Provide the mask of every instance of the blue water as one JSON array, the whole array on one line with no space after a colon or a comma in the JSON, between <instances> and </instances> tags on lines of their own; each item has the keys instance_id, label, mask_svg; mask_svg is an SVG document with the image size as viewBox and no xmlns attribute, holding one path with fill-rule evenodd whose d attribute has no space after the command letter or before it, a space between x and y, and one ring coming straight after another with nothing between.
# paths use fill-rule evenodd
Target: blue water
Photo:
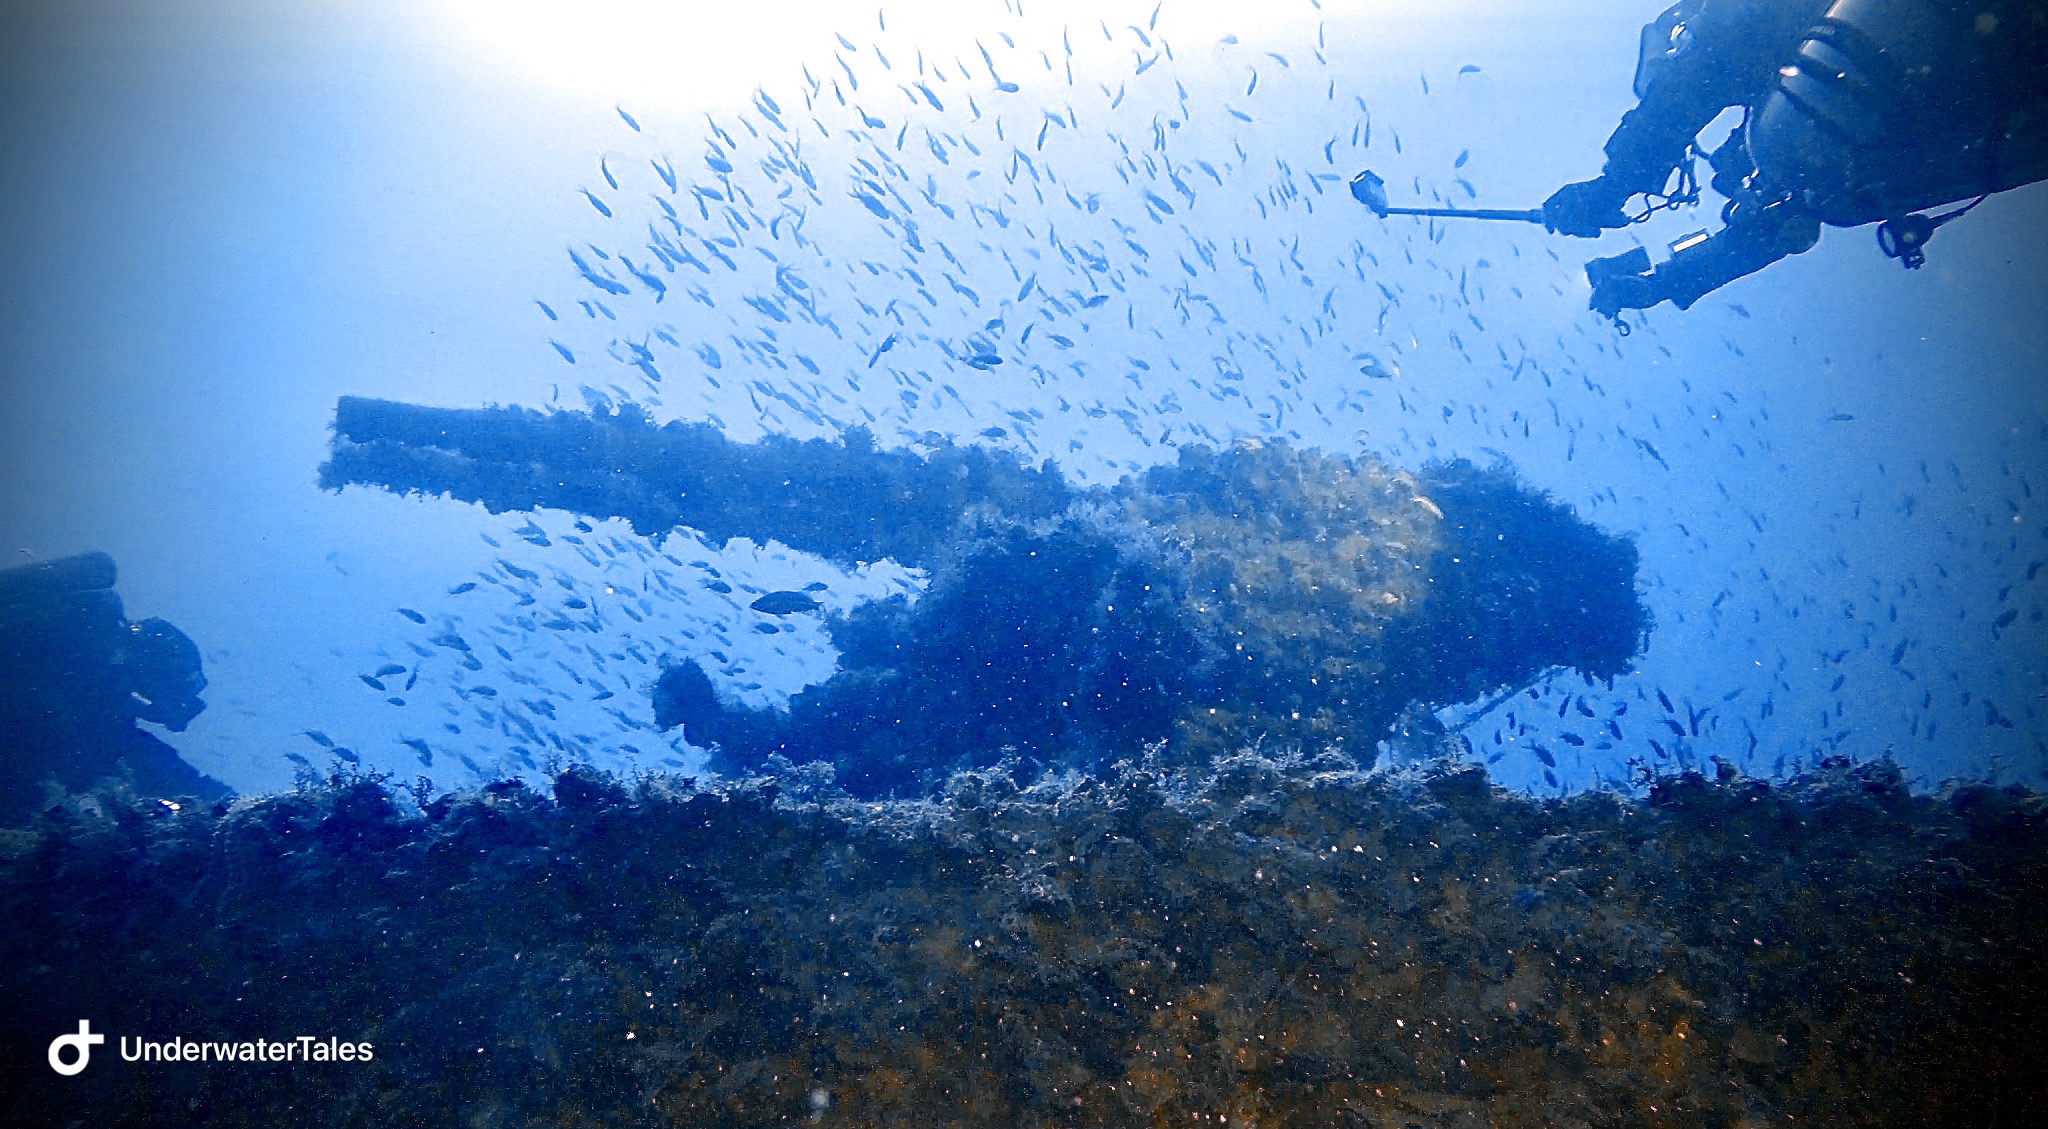
<instances>
[{"instance_id":1,"label":"blue water","mask_svg":"<svg viewBox=\"0 0 2048 1129\"><path fill-rule=\"evenodd\" d=\"M814 621L770 637L745 630L747 592L826 582L836 608L919 582L887 561L851 574L772 544L701 548L684 530L653 546L614 521L580 533L567 513L491 516L463 503L314 488L336 396L352 393L440 406L642 404L657 418L716 421L736 440L869 426L885 444L933 437L1004 446L1096 483L1172 458L1175 445L1262 436L1395 462L1502 458L1602 527L1637 537L1654 629L1634 673L1606 687L1562 674L1494 711L1444 710L1504 783L1545 793L1618 781L1633 758L1669 772L1720 756L1757 775L1784 774L1827 754L1896 758L1921 787L1959 776L2048 780L2043 704L2048 560L2048 320L2041 317L2048 194L2038 185L1995 198L1941 233L1917 274L1883 259L1868 230L1844 231L1693 308L1637 314L1626 338L1585 310L1584 260L1714 226L1716 201L1594 243L1517 225L1373 219L1343 188L1360 167L1381 172L1396 203L1532 207L1562 182L1591 176L1628 92L1637 32L1656 3L1389 6L1288 0L1231 18L1203 5L1113 5L1083 15L997 5L847 10L828 25L757 24L774 42L755 75L688 99L647 94L622 67L618 87L546 84L427 14L395 7L183 4L9 15L1 179L7 398L0 542L15 561L101 548L116 556L129 618L167 617L203 648L211 708L172 741L194 765L243 791L277 789L330 755L304 732L318 729L369 767L454 788L497 773L539 774L531 749L553 734L591 763L620 772L697 766L697 750L653 728L646 690L665 657L702 657L725 692L759 705L828 676L833 660ZM567 598L639 583L637 544L706 560L741 590L659 602L594 638L522 630L503 588L450 591L509 560ZM452 629L478 641L476 671L430 639ZM678 68L719 50L685 35L673 45ZM408 668L378 691L360 677L392 663Z\"/></svg>"}]
</instances>

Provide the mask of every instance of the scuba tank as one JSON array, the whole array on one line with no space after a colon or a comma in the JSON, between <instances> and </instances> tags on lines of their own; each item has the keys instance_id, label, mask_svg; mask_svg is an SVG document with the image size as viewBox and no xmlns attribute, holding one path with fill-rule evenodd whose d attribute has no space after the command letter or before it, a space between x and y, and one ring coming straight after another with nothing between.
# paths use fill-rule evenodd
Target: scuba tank
<instances>
[{"instance_id":1,"label":"scuba tank","mask_svg":"<svg viewBox=\"0 0 2048 1129\"><path fill-rule=\"evenodd\" d=\"M2044 32L2038 0L1990 6L2008 10L2008 18L1951 0L1839 0L1807 35L1792 62L1781 68L1775 88L1748 120L1745 140L1756 170L1751 187L1759 197L1792 198L1829 225L1850 227L1881 220L1902 220L1914 211L2009 189L2048 177L2048 79L2042 72Z\"/></svg>"}]
</instances>

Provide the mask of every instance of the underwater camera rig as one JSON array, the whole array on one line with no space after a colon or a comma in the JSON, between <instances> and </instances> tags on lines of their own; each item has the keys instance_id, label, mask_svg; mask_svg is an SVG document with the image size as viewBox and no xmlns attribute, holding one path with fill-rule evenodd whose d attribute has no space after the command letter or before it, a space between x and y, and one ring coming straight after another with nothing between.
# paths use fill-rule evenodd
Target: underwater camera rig
<instances>
[{"instance_id":1,"label":"underwater camera rig","mask_svg":"<svg viewBox=\"0 0 2048 1129\"><path fill-rule=\"evenodd\" d=\"M1362 170L1348 182L1352 196L1382 219L1394 215L1516 221L1543 224L1542 209L1483 209L1390 207L1382 178L1369 170Z\"/></svg>"}]
</instances>

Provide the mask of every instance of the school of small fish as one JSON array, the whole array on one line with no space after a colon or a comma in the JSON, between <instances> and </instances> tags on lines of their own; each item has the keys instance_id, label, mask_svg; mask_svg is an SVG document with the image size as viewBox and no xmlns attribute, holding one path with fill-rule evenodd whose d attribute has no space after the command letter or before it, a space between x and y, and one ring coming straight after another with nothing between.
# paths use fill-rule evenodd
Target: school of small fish
<instances>
[{"instance_id":1,"label":"school of small fish","mask_svg":"<svg viewBox=\"0 0 2048 1129\"><path fill-rule=\"evenodd\" d=\"M1718 758L1758 776L1787 772L1831 754L1900 755L1925 783L1959 763L2037 783L2048 776L2044 728L2048 531L2032 493L2048 431L2037 421L1986 441L1976 463L1887 462L1832 492L1819 448L1858 423L1847 411L1787 420L1748 369L1739 326L1760 324L1740 302L1705 303L1682 328L1647 317L1627 339L1584 313L1576 261L1524 231L1371 220L1342 184L1367 161L1398 172L1415 201L1476 199L1487 161L1456 140L1461 86L1497 80L1474 63L1375 114L1370 85L1329 46L1342 28L1318 21L1302 43L1171 42L1171 8L1139 23L1047 25L1011 5L1012 19L960 51L928 52L883 11L738 112L680 120L619 108L616 140L582 188L560 292L537 298L536 360L593 411L632 401L660 419L709 420L743 441L771 431L814 437L866 425L886 443L995 443L1097 482L1173 457L1175 446L1262 436L1405 461L1507 458L1597 522L1638 536L1656 625L1637 673L1605 687L1557 677L1444 713L1504 782L1545 791L1620 784ZM918 583L885 563L855 575L771 546L704 547L683 530L659 542L556 514L504 516L473 573L394 611L389 653L364 657L362 684L416 718L399 754L436 779L540 771L551 758L628 770L693 764L679 738L653 732L646 692L664 656L696 657L735 696L765 703L826 675L832 660L812 604L839 608ZM315 732L315 760L339 749Z\"/></svg>"}]
</instances>

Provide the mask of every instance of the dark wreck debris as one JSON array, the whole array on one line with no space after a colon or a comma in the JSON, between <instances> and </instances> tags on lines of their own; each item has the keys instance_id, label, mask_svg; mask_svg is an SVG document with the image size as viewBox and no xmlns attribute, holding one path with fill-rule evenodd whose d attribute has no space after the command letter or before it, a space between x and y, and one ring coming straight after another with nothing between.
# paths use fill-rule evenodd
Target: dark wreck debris
<instances>
[{"instance_id":1,"label":"dark wreck debris","mask_svg":"<svg viewBox=\"0 0 2048 1129\"><path fill-rule=\"evenodd\" d=\"M1006 771L959 774L935 801L851 802L818 764L703 792L670 777L628 784L572 768L548 798L513 782L414 805L371 779L346 776L218 813L137 808L46 823L0 861L0 1005L9 1017L0 1068L23 1123L278 1125L317 1119L366 1124L1329 1126L2033 1125L2048 975L2048 806L2039 795L1974 786L1914 797L1893 765L1835 762L1795 782L1671 778L1641 802L1600 794L1546 802L1504 793L1471 767L1364 774L1350 758L1234 755L1198 772L1122 765L1092 783L1049 777L1021 790ZM58 1087L43 1064L46 1042L84 1017L110 1035L228 1039L313 1032L374 1044L374 1061L341 1067L151 1069L114 1060Z\"/></svg>"},{"instance_id":2,"label":"dark wreck debris","mask_svg":"<svg viewBox=\"0 0 2048 1129\"><path fill-rule=\"evenodd\" d=\"M1277 444L1181 448L1178 461L1094 490L1069 487L1051 465L1031 471L1000 450L942 447L928 456L875 450L864 433L840 442L732 444L701 424L654 427L639 416L442 411L345 399L338 410L336 452L322 479L484 499L491 507L544 504L633 519L638 529L683 520L718 538L748 534L840 556L892 547L932 574L925 593L868 604L827 619L840 670L778 710L728 705L693 657L677 656L653 690L656 721L715 751L713 764L726 773L756 772L770 756L834 762L841 785L857 795L912 794L1002 755L1090 771L1162 741L1169 762L1199 763L1255 740L1369 751L1409 706L1452 704L1562 666L1596 679L1625 669L1649 624L1634 586L1636 550L1497 468L1441 463L1415 473ZM758 522L736 506L694 517L674 505L651 518L643 499L693 496L715 481L714 497L764 506ZM531 483L610 483L615 492L563 489L539 499ZM797 609L802 594L778 593L755 602L758 610ZM414 474L408 466L459 466L464 476Z\"/></svg>"},{"instance_id":3,"label":"dark wreck debris","mask_svg":"<svg viewBox=\"0 0 2048 1129\"><path fill-rule=\"evenodd\" d=\"M128 622L114 588L117 568L108 554L94 552L0 571L0 826L25 826L35 813L70 796L109 789L137 796L214 800L228 795L228 788L185 763L171 746L135 725L141 719L181 732L205 707L198 695L206 685L197 648L185 634L160 618Z\"/></svg>"}]
</instances>

